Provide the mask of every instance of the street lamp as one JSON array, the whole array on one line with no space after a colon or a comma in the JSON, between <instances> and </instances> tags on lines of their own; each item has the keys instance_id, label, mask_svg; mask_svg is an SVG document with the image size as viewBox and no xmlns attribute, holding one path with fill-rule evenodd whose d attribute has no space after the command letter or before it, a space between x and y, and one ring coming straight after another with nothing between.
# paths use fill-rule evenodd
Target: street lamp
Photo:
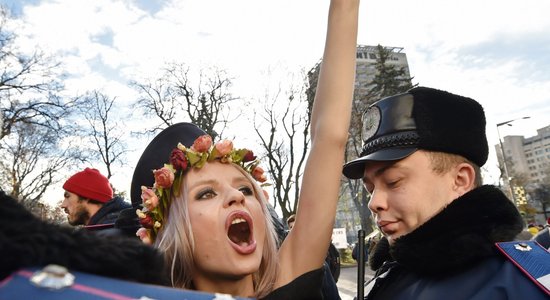
<instances>
[{"instance_id":1,"label":"street lamp","mask_svg":"<svg viewBox=\"0 0 550 300\"><path fill-rule=\"evenodd\" d=\"M502 140L500 135L499 128L501 126L505 125L512 126L512 124L511 123L517 120L523 119L527 119L531 118L529 116L525 116L525 117L518 118L499 123L498 122L496 126L497 128L497 133L500 145L500 149L501 151L506 179L507 180L511 195L512 200L515 206L516 205L517 205L510 177L507 164L507 160L504 149Z\"/></svg>"}]
</instances>

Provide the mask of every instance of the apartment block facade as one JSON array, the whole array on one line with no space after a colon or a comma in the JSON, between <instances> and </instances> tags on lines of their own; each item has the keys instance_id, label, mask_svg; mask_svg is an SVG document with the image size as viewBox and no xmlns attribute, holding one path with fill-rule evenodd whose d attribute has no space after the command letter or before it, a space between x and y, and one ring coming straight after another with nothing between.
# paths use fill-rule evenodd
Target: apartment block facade
<instances>
[{"instance_id":1,"label":"apartment block facade","mask_svg":"<svg viewBox=\"0 0 550 300\"><path fill-rule=\"evenodd\" d=\"M529 182L536 183L542 183L546 176L550 176L550 125L537 130L537 135L531 137L527 137L515 135L511 136L505 136L502 140L502 146L506 159L506 167L510 176L519 175L524 176ZM499 164L504 171L504 161L502 155L501 144L495 146Z\"/></svg>"}]
</instances>

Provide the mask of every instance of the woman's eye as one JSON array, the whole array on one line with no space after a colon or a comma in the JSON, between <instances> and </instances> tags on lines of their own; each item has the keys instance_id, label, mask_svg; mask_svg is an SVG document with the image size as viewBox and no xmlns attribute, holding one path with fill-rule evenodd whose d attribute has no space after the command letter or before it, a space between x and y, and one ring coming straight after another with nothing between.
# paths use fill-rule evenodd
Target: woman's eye
<instances>
[{"instance_id":1,"label":"woman's eye","mask_svg":"<svg viewBox=\"0 0 550 300\"><path fill-rule=\"evenodd\" d=\"M249 187L244 186L244 187L239 188L239 192L240 190L243 194L244 195L253 195L253 190Z\"/></svg>"},{"instance_id":2,"label":"woman's eye","mask_svg":"<svg viewBox=\"0 0 550 300\"><path fill-rule=\"evenodd\" d=\"M197 200L206 199L210 199L215 197L216 195L216 194L213 190L209 189L205 190L203 190L198 193L196 197Z\"/></svg>"}]
</instances>

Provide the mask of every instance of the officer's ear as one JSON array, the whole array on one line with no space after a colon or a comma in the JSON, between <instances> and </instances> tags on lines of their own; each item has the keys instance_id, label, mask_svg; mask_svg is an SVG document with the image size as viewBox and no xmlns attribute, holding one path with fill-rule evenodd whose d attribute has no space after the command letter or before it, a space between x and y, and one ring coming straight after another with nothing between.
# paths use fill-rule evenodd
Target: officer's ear
<instances>
[{"instance_id":1,"label":"officer's ear","mask_svg":"<svg viewBox=\"0 0 550 300\"><path fill-rule=\"evenodd\" d=\"M457 193L459 197L463 195L471 190L475 188L475 176L476 176L474 167L471 164L464 162L458 164L455 168L453 186L454 191Z\"/></svg>"}]
</instances>

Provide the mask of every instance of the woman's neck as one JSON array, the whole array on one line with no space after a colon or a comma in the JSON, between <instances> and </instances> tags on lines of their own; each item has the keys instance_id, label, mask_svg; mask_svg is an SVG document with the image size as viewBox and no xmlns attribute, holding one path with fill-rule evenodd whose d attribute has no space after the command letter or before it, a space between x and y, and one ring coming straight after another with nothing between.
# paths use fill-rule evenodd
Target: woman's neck
<instances>
[{"instance_id":1,"label":"woman's neck","mask_svg":"<svg viewBox=\"0 0 550 300\"><path fill-rule=\"evenodd\" d=\"M254 290L253 279L252 275L247 275L247 276L239 278L218 277L212 276L198 276L193 279L193 284L196 290L205 292L216 293L220 293L243 297L254 297Z\"/></svg>"}]
</instances>

